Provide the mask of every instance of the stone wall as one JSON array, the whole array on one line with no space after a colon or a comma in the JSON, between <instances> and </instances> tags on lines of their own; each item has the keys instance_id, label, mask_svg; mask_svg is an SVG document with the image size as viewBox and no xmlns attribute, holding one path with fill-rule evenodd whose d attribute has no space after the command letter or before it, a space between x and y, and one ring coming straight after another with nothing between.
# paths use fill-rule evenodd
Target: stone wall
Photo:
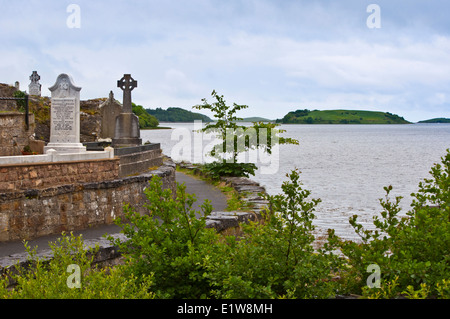
<instances>
[{"instance_id":1,"label":"stone wall","mask_svg":"<svg viewBox=\"0 0 450 319\"><path fill-rule=\"evenodd\" d=\"M22 155L23 146L29 145L29 140L34 134L35 122L33 114L29 114L29 129L26 128L25 119L25 114L17 112L7 112L3 113L0 113L0 156L7 156Z\"/></svg>"},{"instance_id":2,"label":"stone wall","mask_svg":"<svg viewBox=\"0 0 450 319\"><path fill-rule=\"evenodd\" d=\"M1 83L0 84L0 97L13 97L14 92L18 90L13 86L7 84ZM16 101L12 100L0 100L0 111L9 111L14 110L14 111L18 110L17 103Z\"/></svg>"},{"instance_id":3,"label":"stone wall","mask_svg":"<svg viewBox=\"0 0 450 319\"><path fill-rule=\"evenodd\" d=\"M17 164L10 164L0 165L0 192L12 192L30 189L40 189L57 186L71 184L95 182L117 179L119 170L119 158L111 159L87 160L80 161L41 163Z\"/></svg>"},{"instance_id":4,"label":"stone wall","mask_svg":"<svg viewBox=\"0 0 450 319\"><path fill-rule=\"evenodd\" d=\"M121 216L123 212L123 204L128 203L136 208L137 212L144 213L143 205L146 199L143 191L155 174L163 179L163 187L175 190L175 165L167 164L160 167L156 170L137 176L128 177L120 179L80 183L75 183L39 189L32 189L9 193L0 193L0 241L8 241L20 239L31 239L50 234L59 234L63 231L81 230L93 226L108 224L112 224L114 219Z\"/></svg>"},{"instance_id":5,"label":"stone wall","mask_svg":"<svg viewBox=\"0 0 450 319\"><path fill-rule=\"evenodd\" d=\"M246 211L214 212L208 217L206 224L206 228L213 228L219 232L232 228L239 227L239 223L245 223L251 220L257 220L263 217L261 213L268 205L268 202L262 197L260 193L264 193L265 189L257 183L247 178L227 177L222 180L236 190L244 201L251 208ZM117 247L112 245L107 239L103 238L97 238L83 241L87 247L94 247L98 244L99 250L95 258L95 262L104 265L114 265L120 262L121 254ZM171 187L173 193L176 189L175 172L175 164L168 162L153 173L163 177L163 188ZM4 273L6 269L14 266L18 261L21 266L26 265L28 257L26 253L0 258L0 274ZM197 174L202 174L195 165L180 163L181 168L192 170ZM130 177L123 179L125 183L149 178L149 174L142 176ZM138 200L142 196L141 192L133 195L133 192L123 195L129 199ZM52 258L52 253L50 249L40 253L43 258ZM127 240L123 233L112 234L112 237L119 238L122 240ZM137 205L132 205L135 207L142 207L142 201ZM2 223L0 212L0 226ZM0 228L0 242L2 233ZM94 194L90 198L98 196ZM97 189L96 185L93 189Z\"/></svg>"},{"instance_id":6,"label":"stone wall","mask_svg":"<svg viewBox=\"0 0 450 319\"><path fill-rule=\"evenodd\" d=\"M148 171L149 169L153 167L162 165L163 162L162 151L159 143L154 143L135 147L117 148L115 150L115 155L120 157L119 176L122 177L133 175Z\"/></svg>"}]
</instances>

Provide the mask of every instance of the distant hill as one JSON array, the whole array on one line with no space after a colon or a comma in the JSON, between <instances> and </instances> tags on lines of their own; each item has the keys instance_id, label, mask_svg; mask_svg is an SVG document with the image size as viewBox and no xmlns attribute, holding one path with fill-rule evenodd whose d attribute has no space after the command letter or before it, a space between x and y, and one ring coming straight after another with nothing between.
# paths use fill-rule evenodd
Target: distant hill
<instances>
[{"instance_id":1,"label":"distant hill","mask_svg":"<svg viewBox=\"0 0 450 319\"><path fill-rule=\"evenodd\" d=\"M417 123L450 123L450 118L436 118L432 119L420 121Z\"/></svg>"},{"instance_id":2,"label":"distant hill","mask_svg":"<svg viewBox=\"0 0 450 319\"><path fill-rule=\"evenodd\" d=\"M410 122L406 121L403 117L387 112L368 111L356 110L315 110L311 111L307 109L290 112L281 119L279 119L275 122L285 124L409 124Z\"/></svg>"},{"instance_id":3,"label":"distant hill","mask_svg":"<svg viewBox=\"0 0 450 319\"><path fill-rule=\"evenodd\" d=\"M161 108L151 109L146 109L147 113L156 117L158 121L163 122L191 122L195 120L201 120L204 122L210 122L212 121L208 116L190 111L177 107L170 107L165 110Z\"/></svg>"}]
</instances>

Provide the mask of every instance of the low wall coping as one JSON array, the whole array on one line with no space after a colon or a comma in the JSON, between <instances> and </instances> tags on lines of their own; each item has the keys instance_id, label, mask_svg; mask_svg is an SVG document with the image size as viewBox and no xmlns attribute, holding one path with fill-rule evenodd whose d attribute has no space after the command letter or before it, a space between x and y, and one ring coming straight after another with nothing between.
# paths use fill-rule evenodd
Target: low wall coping
<instances>
[{"instance_id":1,"label":"low wall coping","mask_svg":"<svg viewBox=\"0 0 450 319\"><path fill-rule=\"evenodd\" d=\"M160 143L152 143L150 144L146 144L138 146L127 147L119 148L115 148L113 153L117 156L129 155L131 154L143 152L158 149L160 148Z\"/></svg>"},{"instance_id":2,"label":"low wall coping","mask_svg":"<svg viewBox=\"0 0 450 319\"><path fill-rule=\"evenodd\" d=\"M88 161L106 159L114 159L114 148L107 148L103 151L92 151L80 153L59 153L53 150L48 150L46 154L38 155L12 156L0 156L0 166L15 165L26 164L24 165L35 164L46 164L50 163L73 162Z\"/></svg>"}]
</instances>

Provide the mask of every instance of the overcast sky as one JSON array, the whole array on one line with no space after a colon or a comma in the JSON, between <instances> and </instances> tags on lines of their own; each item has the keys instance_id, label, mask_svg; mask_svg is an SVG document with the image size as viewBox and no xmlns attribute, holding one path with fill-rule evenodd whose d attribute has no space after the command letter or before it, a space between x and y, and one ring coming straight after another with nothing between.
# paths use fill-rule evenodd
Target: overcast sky
<instances>
[{"instance_id":1,"label":"overcast sky","mask_svg":"<svg viewBox=\"0 0 450 319\"><path fill-rule=\"evenodd\" d=\"M228 103L246 104L250 107L239 115L278 118L295 109L361 109L393 112L413 121L438 117L450 117L450 1L416 0L328 0L318 1L220 0L158 1L116 0L112 1L0 0L0 82L12 84L19 80L22 90L28 90L29 77L34 69L40 73L43 95L50 95L48 87L52 86L60 73L70 74L81 89L81 99L107 97L111 89L119 101L123 94L116 84L124 73L130 73L139 84L132 94L134 102L148 108L176 106L190 110L204 98L209 98L213 89L224 96ZM376 11L366 12L369 4L378 4L381 19L373 15ZM379 28L368 28L367 18L371 23L380 22ZM80 20L72 9L71 4L78 5Z\"/></svg>"}]
</instances>

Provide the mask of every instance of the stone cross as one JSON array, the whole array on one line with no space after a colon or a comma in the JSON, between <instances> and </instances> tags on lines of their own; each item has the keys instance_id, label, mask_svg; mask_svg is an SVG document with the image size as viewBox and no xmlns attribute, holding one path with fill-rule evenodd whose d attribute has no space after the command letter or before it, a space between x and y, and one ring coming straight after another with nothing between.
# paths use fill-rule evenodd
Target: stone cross
<instances>
[{"instance_id":1,"label":"stone cross","mask_svg":"<svg viewBox=\"0 0 450 319\"><path fill-rule=\"evenodd\" d=\"M28 78L32 81L31 82L29 85L29 93L30 95L34 95L41 96L41 84L39 84L40 77L37 73L37 71L33 71L31 76Z\"/></svg>"},{"instance_id":2,"label":"stone cross","mask_svg":"<svg viewBox=\"0 0 450 319\"><path fill-rule=\"evenodd\" d=\"M33 71L31 77L30 75L30 79L32 83L36 83L40 80L40 76L37 73L37 71Z\"/></svg>"},{"instance_id":3,"label":"stone cross","mask_svg":"<svg viewBox=\"0 0 450 319\"><path fill-rule=\"evenodd\" d=\"M130 74L126 74L117 82L117 86L123 90L123 109L121 114L116 117L114 136L112 143L113 147L120 147L137 146L142 145L142 140L140 137L140 132L139 117L132 113L132 108L131 91L137 87L137 82L132 78Z\"/></svg>"},{"instance_id":4,"label":"stone cross","mask_svg":"<svg viewBox=\"0 0 450 319\"><path fill-rule=\"evenodd\" d=\"M137 87L137 81L132 78L130 74L124 74L124 76L117 82L117 86L123 90L123 113L132 113L132 108L131 91L135 88Z\"/></svg>"}]
</instances>

